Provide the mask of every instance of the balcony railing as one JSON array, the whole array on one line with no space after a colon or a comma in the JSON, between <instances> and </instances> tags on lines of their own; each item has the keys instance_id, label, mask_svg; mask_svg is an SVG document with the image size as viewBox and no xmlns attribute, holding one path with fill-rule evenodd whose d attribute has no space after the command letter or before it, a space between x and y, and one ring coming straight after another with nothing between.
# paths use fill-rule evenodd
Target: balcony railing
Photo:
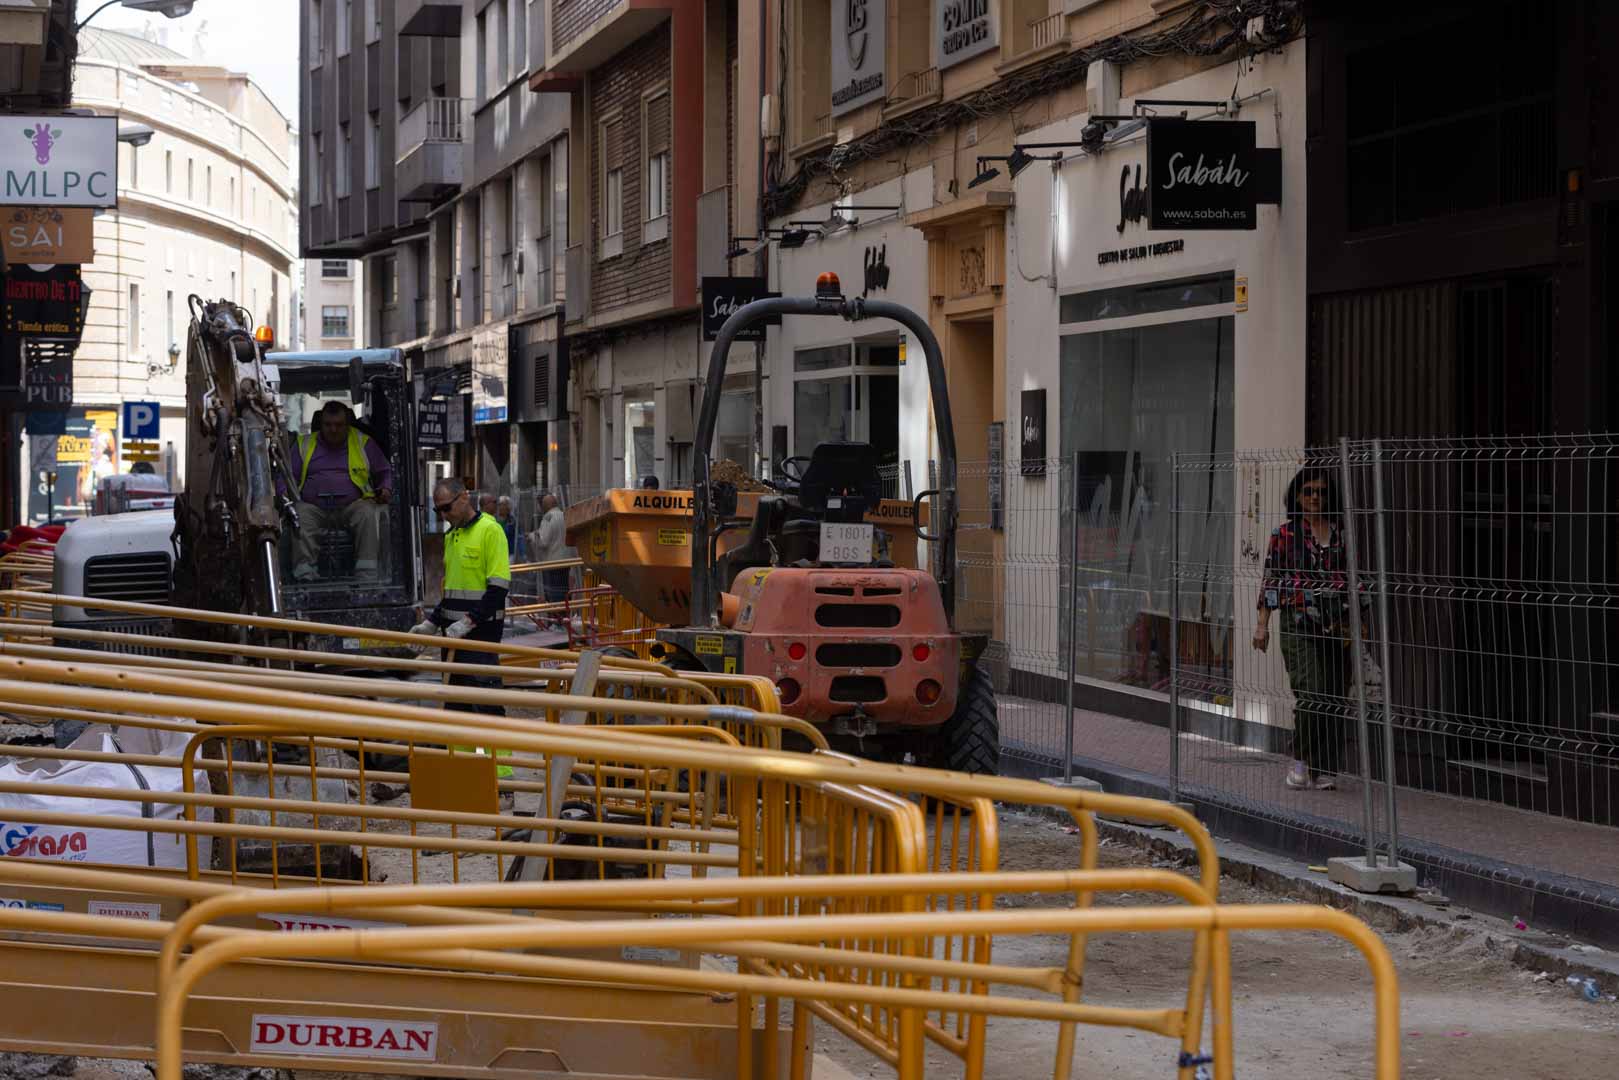
<instances>
[{"instance_id":1,"label":"balcony railing","mask_svg":"<svg viewBox=\"0 0 1619 1080\"><path fill-rule=\"evenodd\" d=\"M462 144L468 130L471 104L470 99L441 97L426 98L409 111L399 122L397 145L399 149L397 162L401 162L413 151L427 144Z\"/></svg>"},{"instance_id":2,"label":"balcony railing","mask_svg":"<svg viewBox=\"0 0 1619 1080\"><path fill-rule=\"evenodd\" d=\"M468 99L436 97L425 99L402 117L398 126L397 187L401 201L432 201L454 193L463 183L467 142L472 129L470 119L471 103Z\"/></svg>"},{"instance_id":3,"label":"balcony railing","mask_svg":"<svg viewBox=\"0 0 1619 1080\"><path fill-rule=\"evenodd\" d=\"M897 82L895 91L888 99L890 107L901 106L911 102L937 98L941 92L940 72L937 66L903 75Z\"/></svg>"},{"instance_id":4,"label":"balcony railing","mask_svg":"<svg viewBox=\"0 0 1619 1080\"><path fill-rule=\"evenodd\" d=\"M1031 33L1031 51L1038 51L1066 40L1068 36L1066 12L1058 12L1038 19L1030 20L1029 25Z\"/></svg>"}]
</instances>

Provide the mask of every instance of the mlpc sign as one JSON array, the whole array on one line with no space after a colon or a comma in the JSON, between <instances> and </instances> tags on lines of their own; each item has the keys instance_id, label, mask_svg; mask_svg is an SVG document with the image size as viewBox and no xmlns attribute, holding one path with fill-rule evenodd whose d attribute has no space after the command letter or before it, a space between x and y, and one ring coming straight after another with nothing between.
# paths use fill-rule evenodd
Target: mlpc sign
<instances>
[{"instance_id":1,"label":"mlpc sign","mask_svg":"<svg viewBox=\"0 0 1619 1080\"><path fill-rule=\"evenodd\" d=\"M43 116L2 116L0 124L0 205L112 208L117 205L117 119L113 117Z\"/></svg>"}]
</instances>

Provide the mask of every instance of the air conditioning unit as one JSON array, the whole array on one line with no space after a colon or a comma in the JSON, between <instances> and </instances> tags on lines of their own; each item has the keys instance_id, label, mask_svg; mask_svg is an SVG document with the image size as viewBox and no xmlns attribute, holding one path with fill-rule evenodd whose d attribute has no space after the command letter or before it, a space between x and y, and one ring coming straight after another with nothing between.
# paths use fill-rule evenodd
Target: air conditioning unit
<instances>
[{"instance_id":1,"label":"air conditioning unit","mask_svg":"<svg viewBox=\"0 0 1619 1080\"><path fill-rule=\"evenodd\" d=\"M1118 115L1122 68L1118 64L1106 61L1096 61L1089 65L1086 78L1087 112L1092 116Z\"/></svg>"},{"instance_id":2,"label":"air conditioning unit","mask_svg":"<svg viewBox=\"0 0 1619 1080\"><path fill-rule=\"evenodd\" d=\"M776 94L766 94L761 97L760 114L760 127L762 138L776 138L780 136L778 101Z\"/></svg>"}]
</instances>

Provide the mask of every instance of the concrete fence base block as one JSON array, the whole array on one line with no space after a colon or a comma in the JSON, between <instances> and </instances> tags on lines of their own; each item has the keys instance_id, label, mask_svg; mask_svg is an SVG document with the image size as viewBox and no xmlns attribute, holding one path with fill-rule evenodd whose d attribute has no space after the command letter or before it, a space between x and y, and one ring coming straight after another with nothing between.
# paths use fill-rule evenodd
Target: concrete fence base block
<instances>
[{"instance_id":1,"label":"concrete fence base block","mask_svg":"<svg viewBox=\"0 0 1619 1080\"><path fill-rule=\"evenodd\" d=\"M1076 775L1070 780L1060 776L1042 777L1040 782L1056 787L1071 790L1077 790L1101 794L1105 791L1103 785L1098 781L1085 777Z\"/></svg>"},{"instance_id":2,"label":"concrete fence base block","mask_svg":"<svg viewBox=\"0 0 1619 1080\"><path fill-rule=\"evenodd\" d=\"M1417 884L1417 868L1403 862L1392 864L1380 859L1374 864L1369 864L1365 856L1332 858L1328 860L1328 877L1332 881L1359 892L1376 894L1387 893L1404 894L1414 892Z\"/></svg>"}]
</instances>

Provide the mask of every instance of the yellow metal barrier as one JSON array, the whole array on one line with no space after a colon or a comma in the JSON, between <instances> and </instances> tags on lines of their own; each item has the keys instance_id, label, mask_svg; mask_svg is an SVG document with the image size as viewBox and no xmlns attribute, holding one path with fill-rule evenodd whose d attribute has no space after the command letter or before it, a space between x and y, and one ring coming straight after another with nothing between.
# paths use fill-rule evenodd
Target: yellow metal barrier
<instances>
[{"instance_id":1,"label":"yellow metal barrier","mask_svg":"<svg viewBox=\"0 0 1619 1080\"><path fill-rule=\"evenodd\" d=\"M756 781L779 785L786 776L796 788L779 787L781 814L768 811L777 801L767 792L762 802L767 811L760 835L753 832L751 815L746 815L737 839L741 871L780 867L816 882L823 857L827 866L846 866L872 872L859 896L868 907L849 910L849 918L887 910L898 916L924 918L931 896L983 897L989 894L989 874L962 877L923 876L932 886L912 888L915 901L899 909L870 906L869 898L887 895L870 887L884 875L911 877L908 868L941 863L947 844L935 831L934 844L941 854L930 854L914 796L932 795L936 830L948 813L952 831L960 830L964 816L941 808L952 799L976 821L993 817L982 802L992 796L1069 805L1083 824L1094 806L1110 804L1130 812L1155 809L1172 821L1178 812L1141 800L1088 797L998 778L968 777L843 760L834 755L784 756L738 748L721 751L720 761L702 746L671 742L666 724L646 729L571 729L516 721L512 730L479 735L480 739L528 753L536 764L548 764L548 755L567 754L572 760L592 762L589 784L577 785L599 798L598 805L646 808L658 803L691 807L690 794L669 786L667 777L727 770L742 782L732 796L753 803ZM822 963L792 952L749 953L747 971L758 972L761 961L772 974L748 977L780 979L793 976L828 987L807 994L779 992L777 984L738 983L736 993L811 1000L848 1019L863 1044L892 1059L905 1077L920 1064L918 1018L929 1015L969 1017L963 1055L970 1063L975 1044L981 1056L982 1038L972 1036L972 1022L987 1013L972 1000L984 996L987 954L956 966L917 968L917 963L949 963L949 957L938 960L927 940L988 941L975 926L938 931L940 924L924 923L915 934L847 940L849 947L819 954ZM114 709L116 714L169 716L244 724L243 700L221 701L211 695L263 695L261 688L231 688L178 676L120 674L99 665L45 665L35 661L0 661L0 674L41 680L0 683L0 690L29 707L66 707L82 711ZM442 746L465 734L455 725L482 719L397 706L400 716L352 715L333 716L314 707L334 704L325 694L283 693L258 702L280 706L254 719L312 746L327 742L381 740ZM536 694L558 709L645 708L635 703ZM912 995L926 974L972 992L936 995L926 1005ZM1071 1001L1077 1001L1078 973L1072 961L1064 972L1048 973ZM735 1047L739 1062L748 1062L754 1054L751 1008ZM757 1053L762 1063L774 1062L780 1048L767 1025ZM1059 1062L1072 1055L1071 1021L1061 1021L1058 1040ZM99 690L92 686L51 686L50 680L63 677L127 688L124 692ZM823 900L815 907L794 906L794 918L829 916L814 913L841 910ZM1186 1009L1179 1027L1182 1041L1200 1020L1202 1009ZM650 883L627 881L608 884L616 904L629 899L623 888ZM685 884L654 879L650 884L678 890L663 897L666 904ZM310 842L340 842L352 839L316 831ZM1215 930L1193 926L1200 938L1214 942ZM969 858L972 845L986 846L980 830L964 855L948 858ZM556 857L555 849L533 848L527 854ZM207 697L179 698L178 690L206 692ZM1202 964L1195 954L1191 979L1196 985ZM1216 983L1221 973L1213 949L1209 953ZM770 898L756 893L752 910ZM799 1047L801 1026L795 1027L793 1047ZM602 763L604 758L625 763L617 766ZM1188 997L1201 1004L1201 990ZM810 895L824 896L818 883ZM1081 929L1071 939L1082 944ZM680 734L699 734L687 727ZM706 710L688 707L694 715ZM447 848L461 839L449 838Z\"/></svg>"},{"instance_id":2,"label":"yellow metal barrier","mask_svg":"<svg viewBox=\"0 0 1619 1080\"><path fill-rule=\"evenodd\" d=\"M1046 933L1198 931L1214 939L1214 1072L1221 1080L1234 1076L1229 937L1233 930L1315 930L1332 933L1357 946L1372 968L1376 1014L1375 1075L1390 1080L1398 1075L1398 993L1392 962L1377 936L1356 919L1334 910L1300 905L1179 907L862 914L689 920L609 920L563 925L550 922L389 930L345 930L298 936L245 932L219 938L177 964L181 939L209 918L253 903L253 898L220 897L204 902L181 919L163 948L157 1037L160 1080L179 1080L181 1014L188 995L212 970L251 958L296 958L399 963L761 995L879 1007L901 1012L942 1010L1136 1028L1175 1039L1188 1019L1178 1010L1101 1006L982 993L953 995L930 984L969 981L1031 987L1062 995L1062 981L1037 970L961 964L899 952L851 952L834 948L825 957L872 973L868 981L834 981L701 970L666 969L510 953L510 949L547 949L628 943L648 947L695 948L739 956L800 956L799 942L900 941L943 935L975 937ZM983 874L969 880L923 877L821 879L808 883L818 893L831 895L945 888L1006 892L1028 887L1077 892L1096 887L1099 874ZM760 878L742 882L628 883L626 892L695 898L731 893L777 907L807 884L801 879ZM451 896L442 890L382 889L365 899L386 902L394 891L400 904L491 902L482 889ZM1153 871L1110 871L1115 887L1198 893L1190 882L1151 878ZM334 893L308 901L324 913L353 902L355 897ZM521 889L520 902L541 901L545 890L569 890L568 885ZM921 1060L901 1055L900 1076L921 1077ZM1059 1039L1053 1076L1070 1075ZM287 894L294 907L303 907L303 898ZM740 1061L738 1075L752 1075Z\"/></svg>"},{"instance_id":3,"label":"yellow metal barrier","mask_svg":"<svg viewBox=\"0 0 1619 1080\"><path fill-rule=\"evenodd\" d=\"M75 607L162 619L173 619L288 635L317 635L356 638L391 645L421 649L441 649L449 645L459 650L493 653L503 657L520 657L538 660L577 661L578 652L521 645L506 642L448 641L443 637L372 628L363 628L266 616L219 612L128 601L0 590L0 603L24 603L52 607ZM637 659L610 656L604 661L607 665L672 674L666 667ZM187 649L195 643L186 640Z\"/></svg>"},{"instance_id":4,"label":"yellow metal barrier","mask_svg":"<svg viewBox=\"0 0 1619 1080\"><path fill-rule=\"evenodd\" d=\"M1204 890L1212 897L1216 870L1205 833L1184 812L1152 801L1066 792L1027 782L849 761L834 755L784 755L740 748L717 751L632 728L578 729L513 718L477 717L254 686L229 686L176 673L114 671L102 665L0 659L0 692L27 708L113 711L123 717L155 716L276 730L311 747L345 744L360 751L387 743L444 746L467 737L463 725L478 723L477 741L513 752L512 763L542 769L556 758L590 763L588 776L574 776L566 790L586 793L601 810L638 812L643 827L700 826L709 776L727 776L733 806L763 805L767 813L756 829L753 814L737 814L737 869L747 875L779 868L802 874L806 855L814 872L817 859L874 872L908 872L987 850L989 834L976 824L968 842L934 835L938 854L931 854L916 798L932 797L934 817L960 836L964 820L992 820L991 799L1066 806L1081 826L1082 865L1094 866L1096 836L1089 812L1100 807L1185 827L1204 856ZM875 998L856 1014L842 1014L864 1044L897 1063L917 1059L922 1034L956 1037L970 1067L974 1053L973 1009L957 1007L964 994L935 1000L948 1008L931 1027L920 1022L927 1012ZM546 710L655 715L690 723L730 714L730 710L536 693L527 696ZM1199 931L1200 946L1193 959L1189 1002L1202 1002L1207 975L1209 934ZM1076 1001L1083 938L1075 938L1064 985ZM982 897L984 893L957 887L922 893L916 915L943 896ZM857 965L818 967L817 982L851 981ZM495 846L479 853L555 859L553 848L508 849ZM1202 1010L1189 1008L1182 1038L1195 1053ZM898 958L933 956L931 944L903 943L888 951ZM296 834L302 843L351 843L357 838L315 832ZM1072 1024L1059 1029L1059 1052L1072 1056ZM965 1037L948 1029L944 1018L968 1015ZM907 972L892 968L888 989L906 989ZM431 846L454 850L464 837L431 840ZM816 832L825 821L825 845L802 841ZM750 1040L741 1040L737 1053L744 1059L753 1052ZM774 1060L767 1026L762 1060ZM839 808L851 804L864 808L866 820ZM962 986L982 987L962 969ZM545 783L518 789L544 793ZM638 860L664 866L675 860Z\"/></svg>"}]
</instances>

